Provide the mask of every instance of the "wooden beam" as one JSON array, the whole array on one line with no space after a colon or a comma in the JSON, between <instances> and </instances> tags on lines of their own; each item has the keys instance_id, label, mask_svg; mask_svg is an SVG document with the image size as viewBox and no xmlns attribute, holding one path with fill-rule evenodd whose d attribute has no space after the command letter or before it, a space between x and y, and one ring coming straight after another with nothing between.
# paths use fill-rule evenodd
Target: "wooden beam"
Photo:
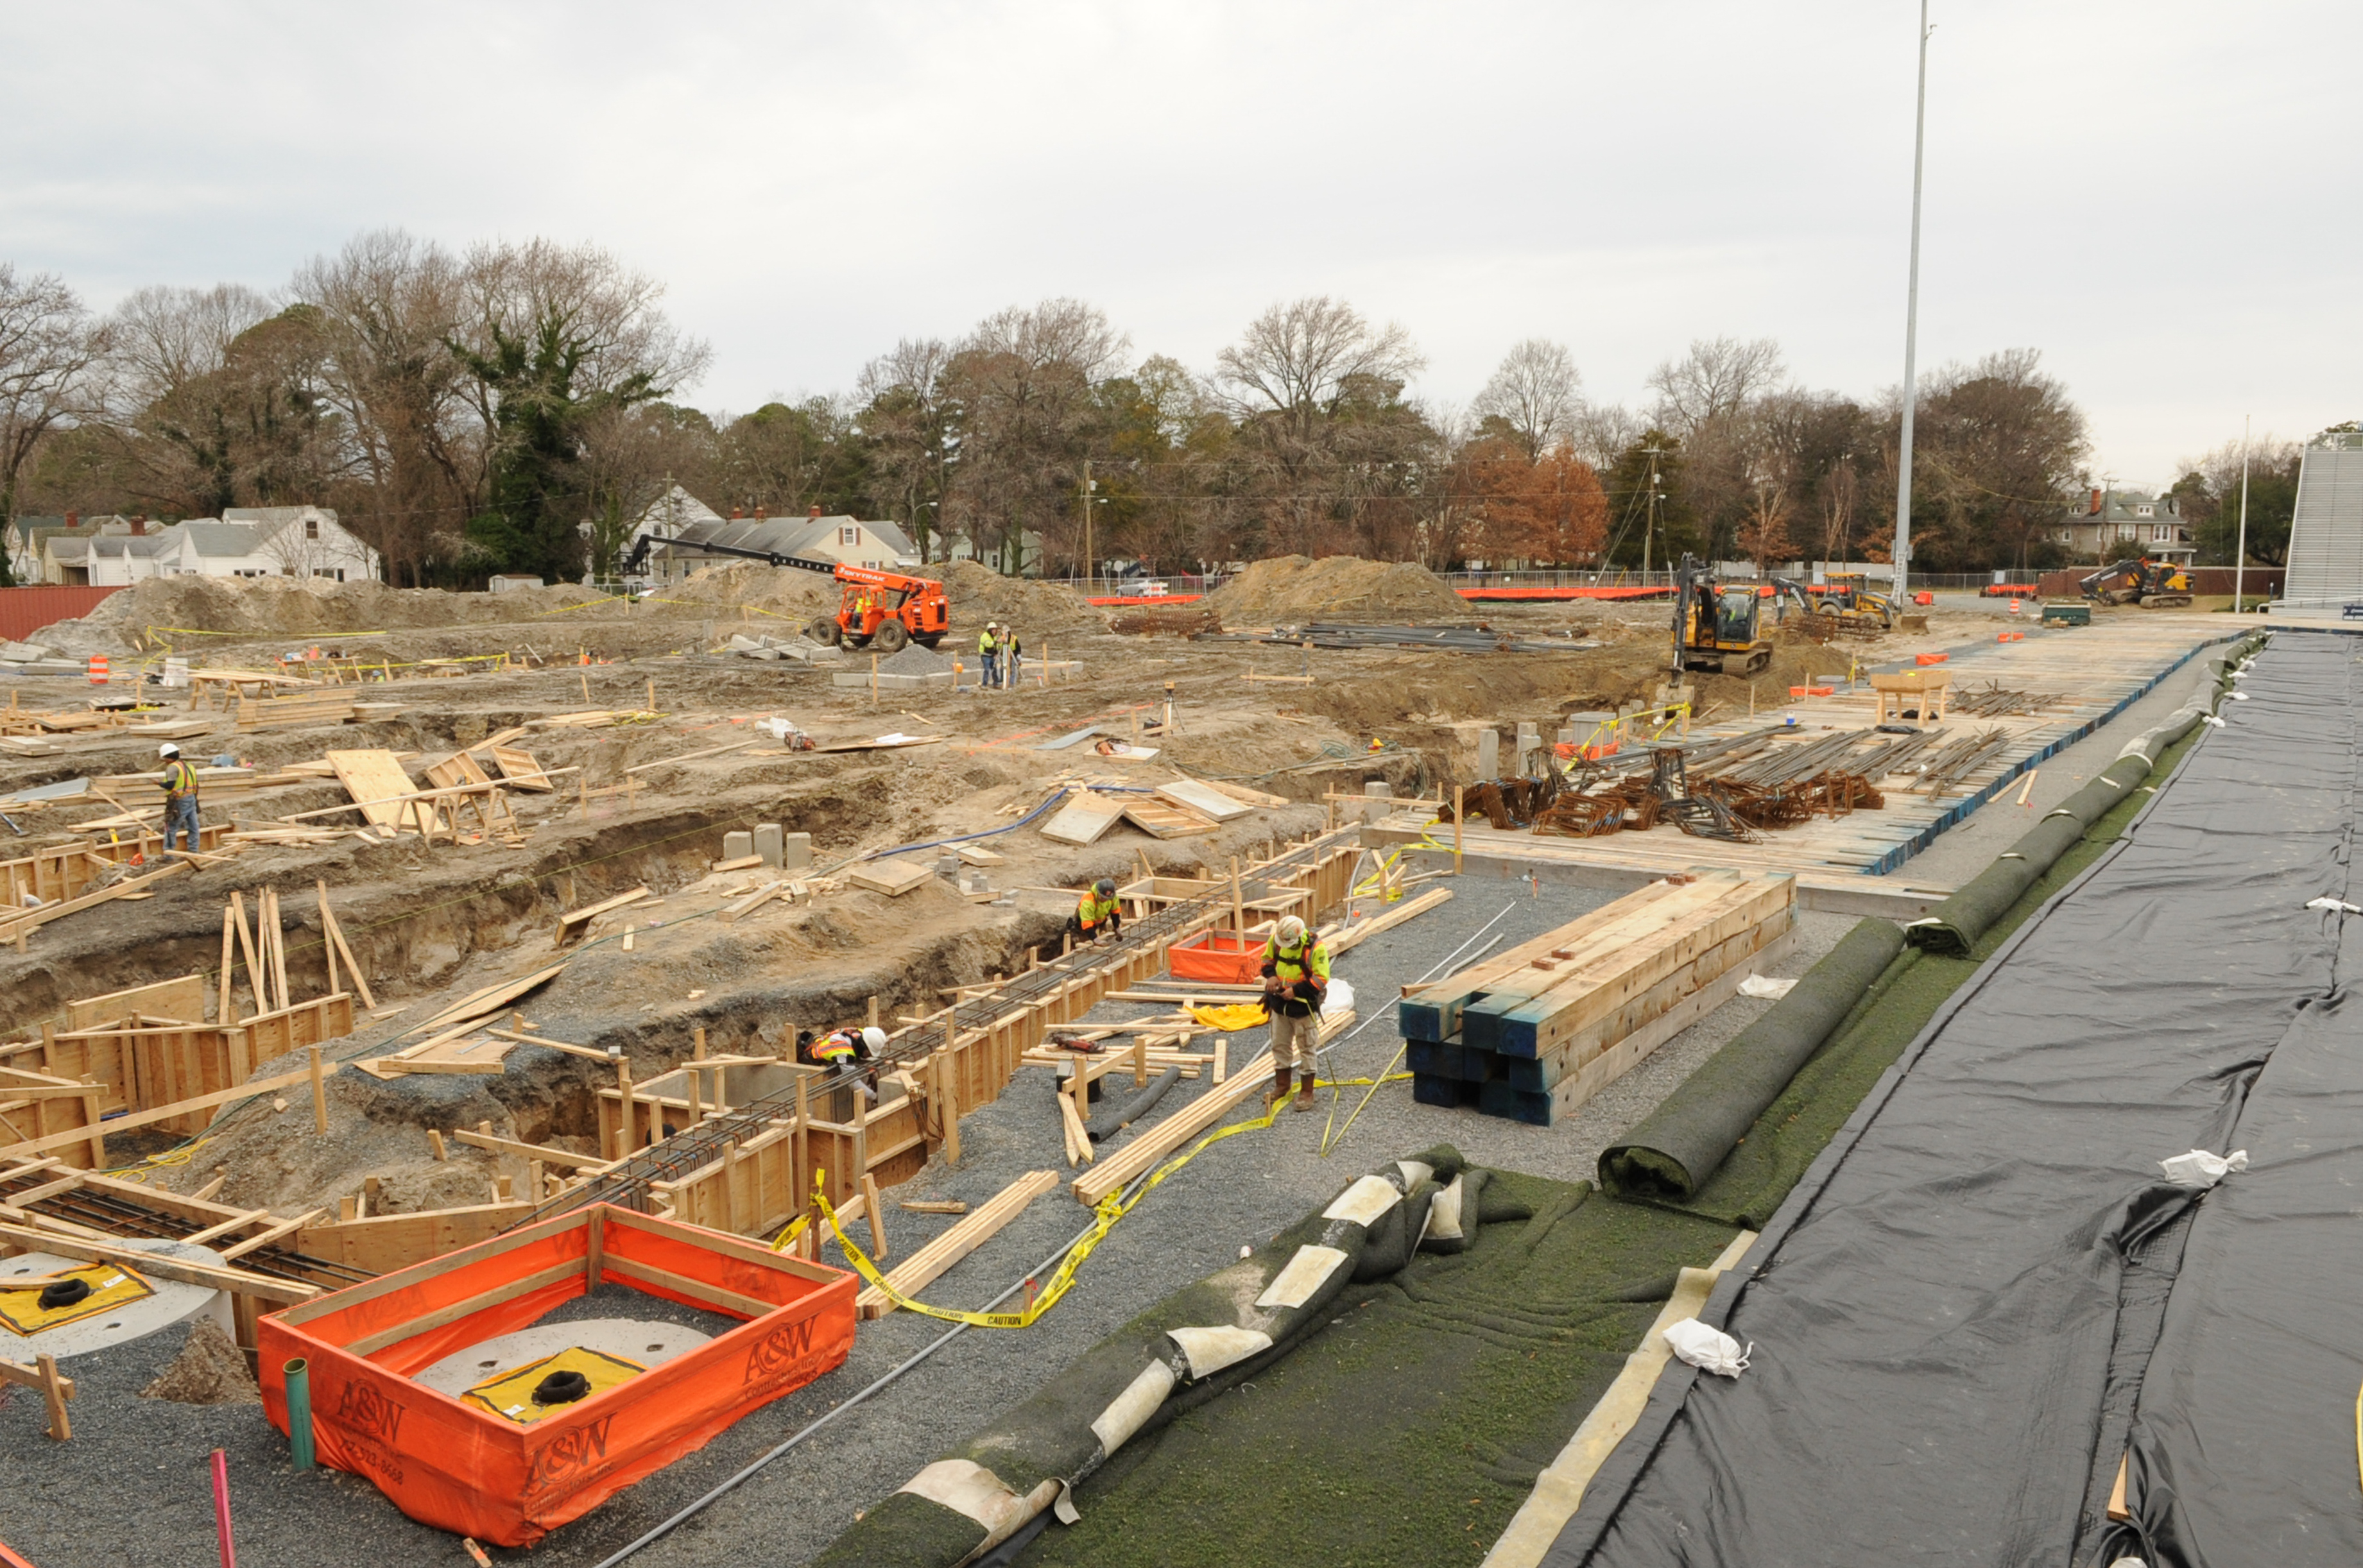
<instances>
[{"instance_id":1,"label":"wooden beam","mask_svg":"<svg viewBox=\"0 0 2363 1568\"><path fill-rule=\"evenodd\" d=\"M362 1337L339 1347L354 1356L366 1357L391 1345L507 1302L582 1272L580 1263L569 1260L512 1281L494 1289Z\"/></svg>"},{"instance_id":2,"label":"wooden beam","mask_svg":"<svg viewBox=\"0 0 2363 1568\"><path fill-rule=\"evenodd\" d=\"M262 1247L302 1228L326 1212L325 1209L315 1209L300 1216L281 1221L252 1236L244 1239L221 1252L225 1260L233 1260Z\"/></svg>"},{"instance_id":3,"label":"wooden beam","mask_svg":"<svg viewBox=\"0 0 2363 1568\"><path fill-rule=\"evenodd\" d=\"M267 1206L244 1212L178 1240L187 1244L203 1244L269 1216L271 1211Z\"/></svg>"},{"instance_id":4,"label":"wooden beam","mask_svg":"<svg viewBox=\"0 0 2363 1568\"><path fill-rule=\"evenodd\" d=\"M39 1252L83 1261L130 1265L136 1271L159 1277L286 1304L306 1303L324 1294L321 1287L133 1249L115 1243L59 1235L28 1227L0 1222L0 1247L20 1252Z\"/></svg>"},{"instance_id":5,"label":"wooden beam","mask_svg":"<svg viewBox=\"0 0 2363 1568\"><path fill-rule=\"evenodd\" d=\"M900 1294L908 1298L929 1285L1020 1215L1033 1201L1059 1186L1058 1172L1047 1170L1027 1173L885 1275L888 1283ZM886 1295L874 1286L865 1289L857 1299L857 1314L863 1320L880 1319L895 1309Z\"/></svg>"},{"instance_id":6,"label":"wooden beam","mask_svg":"<svg viewBox=\"0 0 2363 1568\"><path fill-rule=\"evenodd\" d=\"M245 1099L268 1095L279 1089L309 1082L311 1075L309 1068L261 1080L106 1121L97 1129L73 1129L10 1145L0 1153L28 1156L89 1141L94 1131L108 1133L123 1132Z\"/></svg>"},{"instance_id":7,"label":"wooden beam","mask_svg":"<svg viewBox=\"0 0 2363 1568\"><path fill-rule=\"evenodd\" d=\"M633 1259L610 1253L605 1263L606 1275L659 1286L715 1309L752 1319L778 1310L782 1304L730 1291L719 1286L666 1271Z\"/></svg>"},{"instance_id":8,"label":"wooden beam","mask_svg":"<svg viewBox=\"0 0 2363 1568\"><path fill-rule=\"evenodd\" d=\"M494 1135L462 1129L454 1131L450 1137L459 1143L490 1152L574 1169L606 1168L611 1163L595 1154L580 1154L558 1148L503 1138Z\"/></svg>"}]
</instances>

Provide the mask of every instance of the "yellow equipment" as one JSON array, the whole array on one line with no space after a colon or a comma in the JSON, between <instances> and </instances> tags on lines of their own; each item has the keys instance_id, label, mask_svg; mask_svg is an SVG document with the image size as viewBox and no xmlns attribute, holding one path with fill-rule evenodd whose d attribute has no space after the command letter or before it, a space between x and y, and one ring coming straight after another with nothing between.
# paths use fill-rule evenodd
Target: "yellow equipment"
<instances>
[{"instance_id":1,"label":"yellow equipment","mask_svg":"<svg viewBox=\"0 0 2363 1568\"><path fill-rule=\"evenodd\" d=\"M1679 685L1685 671L1695 669L1729 673L1736 660L1740 672L1751 674L1768 666L1773 654L1772 644L1758 636L1760 600L1754 586L1725 588L1718 583L1713 567L1685 554L1675 575L1676 597L1672 627L1673 638L1672 678Z\"/></svg>"},{"instance_id":2,"label":"yellow equipment","mask_svg":"<svg viewBox=\"0 0 2363 1568\"><path fill-rule=\"evenodd\" d=\"M2160 608L2189 607L2193 602L2188 572L2173 563L2142 558L2124 559L2082 579L2080 585L2085 597L2108 604L2136 603L2143 607Z\"/></svg>"}]
</instances>

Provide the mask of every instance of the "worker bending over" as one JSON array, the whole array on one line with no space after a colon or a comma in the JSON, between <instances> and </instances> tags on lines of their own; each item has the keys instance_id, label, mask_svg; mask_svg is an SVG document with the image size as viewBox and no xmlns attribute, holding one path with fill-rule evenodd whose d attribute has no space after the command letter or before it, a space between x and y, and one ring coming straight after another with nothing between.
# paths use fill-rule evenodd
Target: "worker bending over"
<instances>
[{"instance_id":1,"label":"worker bending over","mask_svg":"<svg viewBox=\"0 0 2363 1568\"><path fill-rule=\"evenodd\" d=\"M1293 1109L1301 1112L1314 1110L1319 1015L1328 985L1330 966L1326 949L1298 916L1283 916L1267 943L1260 970L1270 1027L1270 1038L1275 1079L1270 1102L1275 1106L1289 1096L1292 1064L1301 1069L1301 1085Z\"/></svg>"},{"instance_id":2,"label":"worker bending over","mask_svg":"<svg viewBox=\"0 0 2363 1568\"><path fill-rule=\"evenodd\" d=\"M873 1061L888 1042L884 1031L874 1025L857 1029L851 1027L833 1031L815 1038L808 1031L799 1035L799 1056L804 1064L834 1071ZM873 1066L857 1087L872 1102L876 1098L876 1071Z\"/></svg>"},{"instance_id":3,"label":"worker bending over","mask_svg":"<svg viewBox=\"0 0 2363 1568\"><path fill-rule=\"evenodd\" d=\"M196 770L182 758L178 745L169 743L160 746L159 755L165 764L161 782L165 804L164 850L172 852L176 830L185 834L185 849L192 854L198 852L200 829Z\"/></svg>"},{"instance_id":4,"label":"worker bending over","mask_svg":"<svg viewBox=\"0 0 2363 1568\"><path fill-rule=\"evenodd\" d=\"M1122 914L1115 894L1115 885L1111 878L1102 878L1082 891L1074 915L1071 917L1067 930L1081 941L1094 941L1104 933L1121 936Z\"/></svg>"}]
</instances>

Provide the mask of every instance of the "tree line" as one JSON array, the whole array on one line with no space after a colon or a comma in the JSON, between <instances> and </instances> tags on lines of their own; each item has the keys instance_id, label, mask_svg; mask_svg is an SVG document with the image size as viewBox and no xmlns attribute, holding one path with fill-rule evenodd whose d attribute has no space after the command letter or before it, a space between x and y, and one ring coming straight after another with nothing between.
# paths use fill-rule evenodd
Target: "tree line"
<instances>
[{"instance_id":1,"label":"tree line","mask_svg":"<svg viewBox=\"0 0 2363 1568\"><path fill-rule=\"evenodd\" d=\"M997 312L957 339L906 338L867 364L849 391L722 414L686 403L712 354L663 314L661 284L594 246L486 243L458 253L396 231L375 231L301 266L282 290L146 288L96 315L61 280L0 264L0 514L139 513L165 519L294 502L333 505L404 584L456 584L506 570L560 580L610 570L639 515L673 481L727 513L853 513L899 523L932 561L957 537L1003 570L1072 571L1084 560L1137 559L1161 572L1279 554L1354 554L1432 566L1656 567L1686 551L1713 559L1884 558L1892 537L1899 397L1814 391L1794 382L1771 340L1701 339L1657 368L1640 408L1589 399L1570 350L1540 337L1517 344L1466 408L1408 394L1426 360L1409 334L1326 296L1273 304L1202 370L1134 346L1100 308L1067 298ZM1915 425L1914 569L1932 572L2054 564L2048 532L2088 481L2086 419L2032 350L2017 348L1935 371L1922 384ZM2206 506L2219 475L2200 464L2186 504Z\"/></svg>"}]
</instances>

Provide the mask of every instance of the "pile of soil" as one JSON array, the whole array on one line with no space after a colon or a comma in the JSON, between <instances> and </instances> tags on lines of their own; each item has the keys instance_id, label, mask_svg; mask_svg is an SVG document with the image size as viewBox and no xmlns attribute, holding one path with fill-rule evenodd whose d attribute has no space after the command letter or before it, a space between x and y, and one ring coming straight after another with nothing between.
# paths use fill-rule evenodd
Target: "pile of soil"
<instances>
[{"instance_id":1,"label":"pile of soil","mask_svg":"<svg viewBox=\"0 0 2363 1568\"><path fill-rule=\"evenodd\" d=\"M685 607L715 613L744 607L757 612L756 620L783 619L800 627L817 614L836 613L841 598L840 586L831 578L796 569L773 567L752 561L735 561L700 569L680 582L660 585L645 603L651 612L676 612Z\"/></svg>"},{"instance_id":2,"label":"pile of soil","mask_svg":"<svg viewBox=\"0 0 2363 1568\"><path fill-rule=\"evenodd\" d=\"M260 1388L234 1342L211 1317L201 1316L194 1322L181 1353L154 1381L141 1390L141 1397L194 1405L261 1405Z\"/></svg>"},{"instance_id":3,"label":"pile of soil","mask_svg":"<svg viewBox=\"0 0 2363 1568\"><path fill-rule=\"evenodd\" d=\"M1409 562L1378 562L1349 557L1314 558L1300 555L1258 561L1195 606L1218 616L1225 625L1252 627L1319 621L1424 624L1475 623L1469 605L1424 567Z\"/></svg>"},{"instance_id":4,"label":"pile of soil","mask_svg":"<svg viewBox=\"0 0 2363 1568\"><path fill-rule=\"evenodd\" d=\"M270 578L248 579L183 576L142 580L109 596L84 619L59 623L36 635L43 643L71 647L94 640L97 646L118 646L154 628L157 640L171 642L175 632L219 633L300 638L305 635L494 624L516 621L605 597L575 584L496 594L395 589L375 582L338 583L319 579Z\"/></svg>"},{"instance_id":5,"label":"pile of soil","mask_svg":"<svg viewBox=\"0 0 2363 1568\"><path fill-rule=\"evenodd\" d=\"M1003 576L972 561L960 561L941 569L955 634L969 633L970 643L988 620L1012 625L1030 650L1046 632L1106 632L1109 624L1106 613L1078 591L1059 585ZM938 569L925 569L932 576Z\"/></svg>"}]
</instances>

